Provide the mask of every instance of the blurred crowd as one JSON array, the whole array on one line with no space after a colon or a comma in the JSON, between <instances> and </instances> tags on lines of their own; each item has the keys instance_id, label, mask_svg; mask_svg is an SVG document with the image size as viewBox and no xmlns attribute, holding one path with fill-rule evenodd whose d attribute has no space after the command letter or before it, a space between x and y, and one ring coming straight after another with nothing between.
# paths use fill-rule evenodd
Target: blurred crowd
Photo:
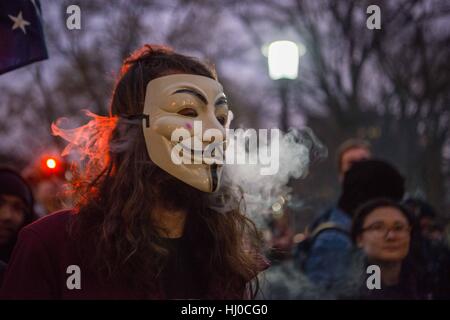
<instances>
[{"instance_id":1,"label":"blurred crowd","mask_svg":"<svg viewBox=\"0 0 450 320\"><path fill-rule=\"evenodd\" d=\"M293 263L292 269L300 275L299 287L294 290L295 294L284 293L282 288L279 293L268 292L267 296L271 298L380 299L450 299L450 253L448 245L448 225L439 213L424 199L408 196L405 187L405 179L393 165L376 157L367 141L356 139L350 139L341 144L337 152L336 160L338 171L338 178L341 184L341 193L335 205L321 213L317 213L314 220L309 224L304 232L295 235L289 216L294 213L288 211L283 217L272 222L272 237L269 255L273 263L272 270L279 264L284 266L274 272L283 272L286 263ZM274 281L289 281L286 277L278 278ZM278 286L274 283L270 283L269 290ZM375 274L371 265L379 268ZM285 287L295 288L295 283Z\"/></svg>"},{"instance_id":2,"label":"blurred crowd","mask_svg":"<svg viewBox=\"0 0 450 320\"><path fill-rule=\"evenodd\" d=\"M336 158L339 180L341 184L341 193L335 204L323 212L319 212L303 233L296 234L290 219L293 213L281 215L270 222L270 236L267 240L268 254L274 268L280 263L291 263L292 267L308 284L304 291L300 287L295 298L301 299L311 297L310 290L314 290L314 298L335 299L450 299L450 251L448 245L448 228L438 212L423 199L409 197L405 191L405 179L393 165L374 156L368 141L352 139L343 143L338 150ZM49 174L34 164L21 172L8 168L0 168L0 278L9 260L21 228L47 214L71 206L70 198L64 190L66 178L62 172ZM278 298L269 294L269 298Z\"/></svg>"}]
</instances>

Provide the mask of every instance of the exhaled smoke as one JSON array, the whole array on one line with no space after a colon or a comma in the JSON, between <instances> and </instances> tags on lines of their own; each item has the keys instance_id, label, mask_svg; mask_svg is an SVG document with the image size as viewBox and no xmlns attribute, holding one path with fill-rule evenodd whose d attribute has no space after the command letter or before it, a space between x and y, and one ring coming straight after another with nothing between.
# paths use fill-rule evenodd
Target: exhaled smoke
<instances>
[{"instance_id":1,"label":"exhaled smoke","mask_svg":"<svg viewBox=\"0 0 450 320\"><path fill-rule=\"evenodd\" d=\"M342 273L340 277L327 286L319 285L310 280L292 260L286 260L280 263L273 265L261 275L261 290L258 298L270 299L297 300L297 299L318 300L352 299L359 298L361 291L366 285L367 274L365 268L366 267L364 255L360 252L354 252L348 260L347 268Z\"/></svg>"},{"instance_id":2,"label":"exhaled smoke","mask_svg":"<svg viewBox=\"0 0 450 320\"><path fill-rule=\"evenodd\" d=\"M71 128L63 128L64 124L69 121L64 118L58 119L51 127L53 135L58 136L69 142L62 153L62 156L70 155L76 159L80 166L87 163L89 167L81 168L84 172L85 177L89 178L93 177L104 168L108 161L109 151L109 143L112 132L116 126L118 119L117 117L101 116L95 114L87 110L84 110L85 115L91 118L89 122L81 127Z\"/></svg>"},{"instance_id":3,"label":"exhaled smoke","mask_svg":"<svg viewBox=\"0 0 450 320\"><path fill-rule=\"evenodd\" d=\"M248 130L236 130L234 135L229 138L226 158L232 153L235 159L234 164L226 164L222 181L222 190L227 190L226 194L220 193L220 203L213 196L211 205L216 211L226 212L245 202L245 211L260 227L273 212L281 210L285 205L289 205L291 197L288 183L290 179L306 177L310 163L327 156L327 150L308 127L302 130L292 130L283 135L277 128L270 131L260 131L256 144ZM129 148L130 143L136 139L140 129L141 120L134 121L117 117L101 116L85 110L86 115L92 119L82 127L63 129L63 118L52 125L52 131L55 136L59 136L69 142L62 155L71 154L79 164L79 168L86 179L94 178L106 165L110 152L122 152ZM112 143L111 138L112 132L118 126L117 136ZM241 195L245 201L240 203ZM257 130L252 130L255 135Z\"/></svg>"},{"instance_id":4,"label":"exhaled smoke","mask_svg":"<svg viewBox=\"0 0 450 320\"><path fill-rule=\"evenodd\" d=\"M229 164L224 168L223 187L235 192L236 196L242 193L245 203L245 212L259 225L264 223L267 217L275 211L281 210L283 206L289 203L291 190L288 186L289 180L301 178L307 176L309 164L327 156L327 150L314 135L311 129L307 128L302 130L292 130L285 134L280 133L276 128L278 134L271 134L271 139L266 139L260 135L257 147L246 139L240 139L239 133L229 138L228 155L231 148L237 158L244 158L248 160L243 164ZM229 202L224 203L223 212L236 205L232 200L236 197L231 197ZM256 158L260 161L250 161ZM216 211L221 209L215 206Z\"/></svg>"}]
</instances>

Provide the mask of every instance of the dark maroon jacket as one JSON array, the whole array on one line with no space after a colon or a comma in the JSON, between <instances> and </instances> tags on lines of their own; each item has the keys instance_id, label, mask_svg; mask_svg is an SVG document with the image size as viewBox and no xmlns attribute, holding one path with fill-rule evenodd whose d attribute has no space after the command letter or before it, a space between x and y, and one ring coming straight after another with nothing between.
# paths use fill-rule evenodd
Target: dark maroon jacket
<instances>
[{"instance_id":1,"label":"dark maroon jacket","mask_svg":"<svg viewBox=\"0 0 450 320\"><path fill-rule=\"evenodd\" d=\"M149 293L137 290L126 284L114 282L101 282L97 274L84 265L68 235L67 228L70 220L73 216L73 211L65 210L46 216L22 229L5 273L3 284L0 290L0 299L165 299L164 294L160 292ZM67 280L73 274L67 271L68 267L72 265L80 266L81 275L81 289L68 289ZM269 264L265 264L261 269L267 268Z\"/></svg>"}]
</instances>

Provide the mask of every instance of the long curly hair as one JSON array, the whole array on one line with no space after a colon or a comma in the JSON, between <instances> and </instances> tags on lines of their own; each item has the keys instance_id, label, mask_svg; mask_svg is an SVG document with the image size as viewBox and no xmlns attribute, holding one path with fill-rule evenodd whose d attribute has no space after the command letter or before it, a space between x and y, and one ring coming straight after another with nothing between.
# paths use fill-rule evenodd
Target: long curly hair
<instances>
[{"instance_id":1,"label":"long curly hair","mask_svg":"<svg viewBox=\"0 0 450 320\"><path fill-rule=\"evenodd\" d=\"M261 238L253 222L243 214L241 205L225 212L219 212L209 205L211 195L192 188L163 171L151 161L147 153L141 121L132 121L129 116L143 113L146 88L149 81L165 75L179 73L200 75L216 79L213 69L193 58L176 53L166 47L146 45L125 60L114 90L110 106L110 118L114 126L107 138L107 154L93 157L98 160L90 166L89 174L73 179L75 191L79 195L77 209L70 230L83 255L98 273L124 281L134 287L149 290L158 290L159 277L168 260L168 251L151 216L157 204L169 209L182 209L188 212L183 237L189 247L205 293L203 298L224 299L254 298L258 290L257 274L262 263L259 254ZM223 197L227 197L225 188L221 191Z\"/></svg>"}]
</instances>

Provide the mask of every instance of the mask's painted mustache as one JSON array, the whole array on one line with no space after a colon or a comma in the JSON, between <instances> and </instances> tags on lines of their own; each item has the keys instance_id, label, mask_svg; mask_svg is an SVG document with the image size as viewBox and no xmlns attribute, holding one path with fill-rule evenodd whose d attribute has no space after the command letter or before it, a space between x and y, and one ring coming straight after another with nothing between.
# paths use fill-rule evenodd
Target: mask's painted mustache
<instances>
[{"instance_id":1,"label":"mask's painted mustache","mask_svg":"<svg viewBox=\"0 0 450 320\"><path fill-rule=\"evenodd\" d=\"M220 166L224 161L223 157L226 141L219 141L210 143L203 149L203 144L198 138L194 137L189 139L181 141L175 144L173 142L173 146L180 145L183 151L183 155L190 154L192 163L205 163L205 159L210 163L215 162ZM197 139L196 143L193 142Z\"/></svg>"}]
</instances>

